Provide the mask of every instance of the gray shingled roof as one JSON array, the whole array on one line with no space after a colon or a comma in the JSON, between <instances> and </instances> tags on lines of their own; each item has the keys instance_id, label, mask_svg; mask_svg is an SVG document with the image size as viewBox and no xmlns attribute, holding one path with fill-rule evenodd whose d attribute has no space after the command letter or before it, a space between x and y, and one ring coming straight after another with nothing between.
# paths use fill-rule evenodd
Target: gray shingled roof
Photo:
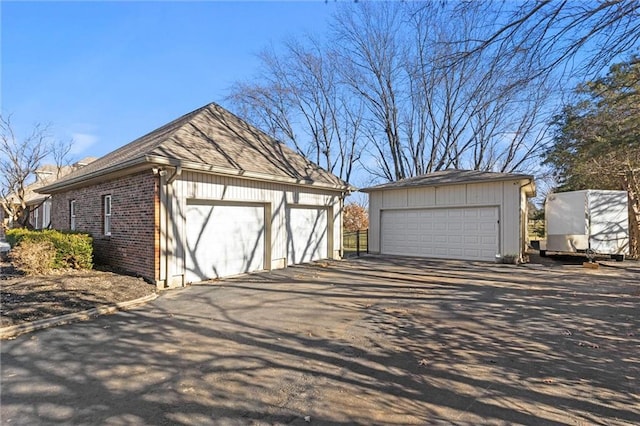
<instances>
[{"instance_id":1,"label":"gray shingled roof","mask_svg":"<svg viewBox=\"0 0 640 426\"><path fill-rule=\"evenodd\" d=\"M123 146L42 189L46 191L58 191L72 185L77 186L84 179L93 178L146 163L157 163L182 164L188 169L190 164L198 170L222 171L247 177L261 177L267 180L271 177L284 182L296 182L306 184L312 184L339 189L352 189L348 184L329 172L323 169L263 132L247 123L214 102L185 115Z\"/></svg>"},{"instance_id":2,"label":"gray shingled roof","mask_svg":"<svg viewBox=\"0 0 640 426\"><path fill-rule=\"evenodd\" d=\"M489 172L483 171L471 170L449 169L435 172L380 185L362 189L359 191L366 192L388 189L397 189L410 187L433 186L438 186L469 183L474 183L496 181L513 180L528 179L533 180L533 176L525 174Z\"/></svg>"}]
</instances>

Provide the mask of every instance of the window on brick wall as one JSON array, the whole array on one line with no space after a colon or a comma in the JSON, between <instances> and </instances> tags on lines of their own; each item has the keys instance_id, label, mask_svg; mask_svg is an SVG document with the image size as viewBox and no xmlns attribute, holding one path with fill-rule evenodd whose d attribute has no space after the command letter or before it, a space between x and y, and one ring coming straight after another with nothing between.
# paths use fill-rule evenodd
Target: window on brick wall
<instances>
[{"instance_id":1,"label":"window on brick wall","mask_svg":"<svg viewBox=\"0 0 640 426\"><path fill-rule=\"evenodd\" d=\"M44 230L44 228L49 228L50 226L51 201L50 199L49 199L43 203L42 208L43 209L42 214L41 226Z\"/></svg>"},{"instance_id":2,"label":"window on brick wall","mask_svg":"<svg viewBox=\"0 0 640 426\"><path fill-rule=\"evenodd\" d=\"M75 231L76 227L76 200L71 200L70 203L70 210L69 208L70 214L70 229Z\"/></svg>"},{"instance_id":3,"label":"window on brick wall","mask_svg":"<svg viewBox=\"0 0 640 426\"><path fill-rule=\"evenodd\" d=\"M112 199L111 195L105 195L103 198L103 206L104 224L103 229L104 227L104 235L111 236L111 225L112 207L111 203Z\"/></svg>"}]
</instances>

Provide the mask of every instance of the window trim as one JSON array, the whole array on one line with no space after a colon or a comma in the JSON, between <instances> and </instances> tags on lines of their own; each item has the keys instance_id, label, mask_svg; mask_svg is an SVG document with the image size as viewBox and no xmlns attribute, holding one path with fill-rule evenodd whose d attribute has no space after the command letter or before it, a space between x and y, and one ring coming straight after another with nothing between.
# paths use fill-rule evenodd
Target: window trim
<instances>
[{"instance_id":1,"label":"window trim","mask_svg":"<svg viewBox=\"0 0 640 426\"><path fill-rule=\"evenodd\" d=\"M39 229L42 228L38 226L38 215L39 217L38 210L39 210L37 207L33 209L33 223L34 229Z\"/></svg>"},{"instance_id":2,"label":"window trim","mask_svg":"<svg viewBox=\"0 0 640 426\"><path fill-rule=\"evenodd\" d=\"M75 231L76 227L76 200L74 199L69 201L71 202L69 204L70 208L70 229L71 231Z\"/></svg>"},{"instance_id":3,"label":"window trim","mask_svg":"<svg viewBox=\"0 0 640 426\"><path fill-rule=\"evenodd\" d=\"M51 201L49 197L42 205L42 213L41 228L44 229L48 229L50 228L51 220Z\"/></svg>"},{"instance_id":4,"label":"window trim","mask_svg":"<svg viewBox=\"0 0 640 426\"><path fill-rule=\"evenodd\" d=\"M111 236L112 214L112 196L109 194L103 196L103 234L106 236Z\"/></svg>"}]
</instances>

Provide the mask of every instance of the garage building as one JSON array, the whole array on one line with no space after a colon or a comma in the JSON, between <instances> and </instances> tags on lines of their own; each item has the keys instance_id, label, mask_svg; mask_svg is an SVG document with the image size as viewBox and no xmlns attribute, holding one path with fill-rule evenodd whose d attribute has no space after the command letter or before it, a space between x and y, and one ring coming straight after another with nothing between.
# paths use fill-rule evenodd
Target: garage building
<instances>
[{"instance_id":1,"label":"garage building","mask_svg":"<svg viewBox=\"0 0 640 426\"><path fill-rule=\"evenodd\" d=\"M93 236L96 261L142 276L162 288L260 270L269 270L326 258L339 258L342 241L341 217L344 198L353 187L216 104L208 104L112 152L40 190L52 195L51 219L54 228L88 232Z\"/></svg>"},{"instance_id":2,"label":"garage building","mask_svg":"<svg viewBox=\"0 0 640 426\"><path fill-rule=\"evenodd\" d=\"M525 253L527 237L527 199L535 195L535 186L533 176L522 174L486 172L454 169L441 171L360 190L369 194L369 252L383 254L482 261L494 261L505 256L514 256L521 261Z\"/></svg>"}]
</instances>

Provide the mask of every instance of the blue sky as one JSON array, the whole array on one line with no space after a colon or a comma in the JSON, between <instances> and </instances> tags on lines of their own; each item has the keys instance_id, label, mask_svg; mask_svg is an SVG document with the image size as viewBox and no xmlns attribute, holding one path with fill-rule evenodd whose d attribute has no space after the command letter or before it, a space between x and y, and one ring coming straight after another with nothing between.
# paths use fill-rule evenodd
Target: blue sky
<instances>
[{"instance_id":1,"label":"blue sky","mask_svg":"<svg viewBox=\"0 0 640 426\"><path fill-rule=\"evenodd\" d=\"M50 123L53 137L75 142L74 157L101 156L196 108L213 101L225 106L224 98L234 80L250 78L257 70L255 54L270 43L276 44L286 37L326 31L326 21L337 6L333 1L314 0L302 2L63 2L1 2L1 68L0 107L3 115L12 114L12 121L18 134L26 134L35 122Z\"/></svg>"}]
</instances>

